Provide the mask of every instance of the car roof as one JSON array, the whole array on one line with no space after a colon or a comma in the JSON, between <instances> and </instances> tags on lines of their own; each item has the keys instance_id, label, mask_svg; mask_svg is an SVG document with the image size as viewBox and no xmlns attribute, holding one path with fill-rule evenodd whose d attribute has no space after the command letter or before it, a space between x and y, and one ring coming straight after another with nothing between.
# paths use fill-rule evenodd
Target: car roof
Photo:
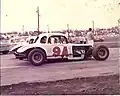
<instances>
[{"instance_id":1,"label":"car roof","mask_svg":"<svg viewBox=\"0 0 120 96\"><path fill-rule=\"evenodd\" d=\"M38 36L42 37L45 36L49 37L55 35L60 35L65 36L65 34L59 33L43 33Z\"/></svg>"}]
</instances>

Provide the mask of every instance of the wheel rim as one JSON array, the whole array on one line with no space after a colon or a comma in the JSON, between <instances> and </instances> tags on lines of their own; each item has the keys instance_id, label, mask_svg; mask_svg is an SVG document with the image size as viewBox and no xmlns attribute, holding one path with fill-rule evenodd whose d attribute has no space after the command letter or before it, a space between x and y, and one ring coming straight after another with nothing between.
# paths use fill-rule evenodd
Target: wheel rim
<instances>
[{"instance_id":1,"label":"wheel rim","mask_svg":"<svg viewBox=\"0 0 120 96\"><path fill-rule=\"evenodd\" d=\"M32 58L33 62L38 63L40 63L43 59L43 57L41 53L37 52L35 52L32 56Z\"/></svg>"},{"instance_id":2,"label":"wheel rim","mask_svg":"<svg viewBox=\"0 0 120 96\"><path fill-rule=\"evenodd\" d=\"M101 50L100 48L98 53L99 57L104 59L105 58L106 58L108 52L107 51L105 48L101 48Z\"/></svg>"}]
</instances>

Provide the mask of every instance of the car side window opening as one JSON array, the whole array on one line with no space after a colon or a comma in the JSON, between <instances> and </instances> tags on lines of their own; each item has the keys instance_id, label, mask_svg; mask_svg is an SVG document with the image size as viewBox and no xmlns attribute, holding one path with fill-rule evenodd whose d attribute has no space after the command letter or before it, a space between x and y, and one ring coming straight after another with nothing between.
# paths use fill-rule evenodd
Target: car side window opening
<instances>
[{"instance_id":1,"label":"car side window opening","mask_svg":"<svg viewBox=\"0 0 120 96\"><path fill-rule=\"evenodd\" d=\"M58 43L62 44L66 44L67 42L66 38L63 36L51 36L50 38L49 36L48 43L50 44L54 44Z\"/></svg>"},{"instance_id":2,"label":"car side window opening","mask_svg":"<svg viewBox=\"0 0 120 96\"><path fill-rule=\"evenodd\" d=\"M36 42L39 38L39 36L37 36L37 37L34 41L35 44Z\"/></svg>"},{"instance_id":3,"label":"car side window opening","mask_svg":"<svg viewBox=\"0 0 120 96\"><path fill-rule=\"evenodd\" d=\"M64 36L61 36L60 41L61 43L66 44L68 43L67 40Z\"/></svg>"},{"instance_id":4,"label":"car side window opening","mask_svg":"<svg viewBox=\"0 0 120 96\"><path fill-rule=\"evenodd\" d=\"M41 43L45 44L47 40L47 36L45 36L41 38L40 43Z\"/></svg>"},{"instance_id":5,"label":"car side window opening","mask_svg":"<svg viewBox=\"0 0 120 96\"><path fill-rule=\"evenodd\" d=\"M34 43L34 39L30 39L29 44L30 44Z\"/></svg>"},{"instance_id":6,"label":"car side window opening","mask_svg":"<svg viewBox=\"0 0 120 96\"><path fill-rule=\"evenodd\" d=\"M50 38L49 36L48 43L49 44L54 44L55 42L55 38L51 36Z\"/></svg>"}]
</instances>

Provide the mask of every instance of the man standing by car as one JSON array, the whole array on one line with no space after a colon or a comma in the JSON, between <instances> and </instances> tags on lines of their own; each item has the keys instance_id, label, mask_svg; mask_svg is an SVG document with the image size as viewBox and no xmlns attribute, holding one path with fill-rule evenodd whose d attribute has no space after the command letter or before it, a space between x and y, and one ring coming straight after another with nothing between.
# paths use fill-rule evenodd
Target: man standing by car
<instances>
[{"instance_id":1,"label":"man standing by car","mask_svg":"<svg viewBox=\"0 0 120 96\"><path fill-rule=\"evenodd\" d=\"M89 28L88 33L87 31L86 37L87 43L92 45L93 48L94 45L94 39L95 41L94 35L92 29L93 28ZM93 49L89 49L88 53L86 54L88 54L87 59L91 59L92 57L92 55L90 55L92 51L91 50Z\"/></svg>"},{"instance_id":2,"label":"man standing by car","mask_svg":"<svg viewBox=\"0 0 120 96\"><path fill-rule=\"evenodd\" d=\"M92 44L93 47L94 43L94 35L92 31L92 28L89 28L89 29L86 36L87 42L88 44Z\"/></svg>"}]
</instances>

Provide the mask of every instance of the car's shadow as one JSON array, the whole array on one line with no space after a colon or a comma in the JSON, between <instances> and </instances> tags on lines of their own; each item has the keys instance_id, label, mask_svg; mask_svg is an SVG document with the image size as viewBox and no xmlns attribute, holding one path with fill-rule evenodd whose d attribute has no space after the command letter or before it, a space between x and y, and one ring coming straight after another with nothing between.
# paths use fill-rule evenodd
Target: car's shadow
<instances>
[{"instance_id":1,"label":"car's shadow","mask_svg":"<svg viewBox=\"0 0 120 96\"><path fill-rule=\"evenodd\" d=\"M62 59L57 59L49 60L45 61L45 65L46 64L59 63L61 63L68 62L66 63L71 62L75 62L84 61L93 60L93 58L88 58L90 59L82 60L74 60Z\"/></svg>"},{"instance_id":2,"label":"car's shadow","mask_svg":"<svg viewBox=\"0 0 120 96\"><path fill-rule=\"evenodd\" d=\"M57 64L66 63L64 62L68 63L77 62L83 61L87 61L90 60L88 61L93 60L92 57L91 59L83 60L75 60L61 59L50 59L44 62L44 64L40 66L47 65L51 65L49 64L53 65L51 64ZM32 65L30 62L25 59L23 60L26 62L19 62L19 66L25 66ZM13 59L15 59L14 57ZM18 58L18 60L19 60L19 59Z\"/></svg>"}]
</instances>

